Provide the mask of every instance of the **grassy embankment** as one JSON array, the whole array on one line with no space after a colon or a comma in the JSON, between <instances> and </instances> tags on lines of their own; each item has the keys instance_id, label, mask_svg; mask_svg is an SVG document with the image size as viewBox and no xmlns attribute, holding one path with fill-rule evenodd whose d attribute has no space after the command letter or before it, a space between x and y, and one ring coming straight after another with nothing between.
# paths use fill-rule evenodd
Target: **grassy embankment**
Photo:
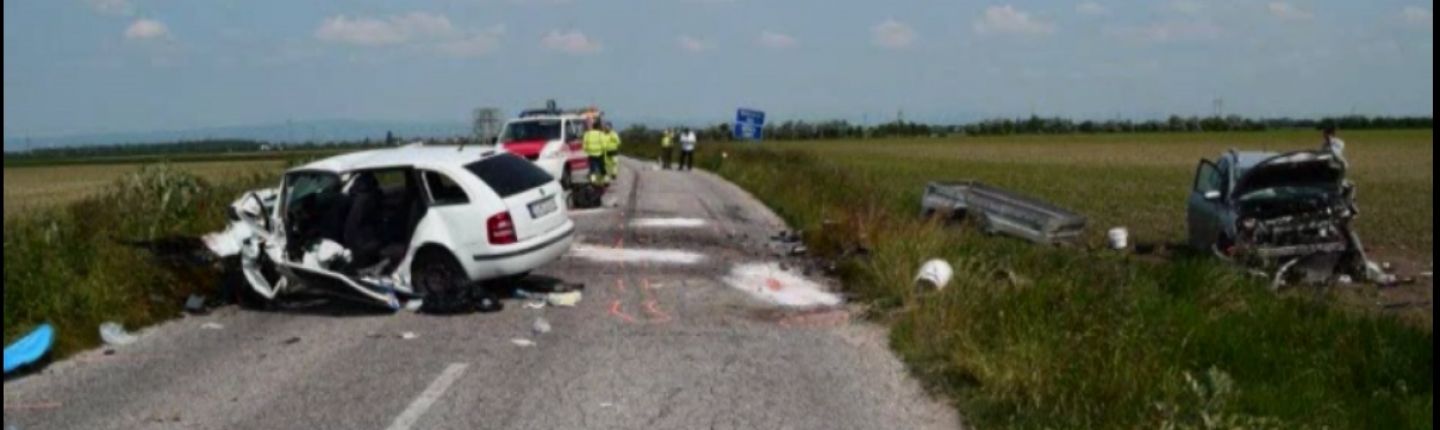
<instances>
[{"instance_id":1,"label":"grassy embankment","mask_svg":"<svg viewBox=\"0 0 1440 430\"><path fill-rule=\"evenodd\" d=\"M869 256L843 259L841 275L849 292L871 307L875 318L892 326L892 345L926 385L951 399L977 428L1432 428L1433 334L1387 316L1341 310L1330 297L1307 294L1274 295L1260 283L1210 259L1179 256L1161 261L1130 257L1085 246L1078 249L1043 248L918 219L920 188L928 180L974 178L1053 200L1092 216L1091 246L1107 226L1130 226L1139 242L1178 242L1184 236L1184 200L1196 160L1232 147L1306 148L1313 135L1289 132L1223 135L1126 135L778 143L759 146L713 145L700 157L705 164L755 194L807 235L807 240L821 256L836 257L863 246ZM1366 213L1360 227L1374 245L1428 259L1432 236L1432 149L1429 131L1350 134L1352 160ZM928 258L945 258L958 272L950 288L938 293L917 293L911 285L915 269ZM721 167L715 154L720 148L731 154Z\"/></svg>"},{"instance_id":2,"label":"grassy embankment","mask_svg":"<svg viewBox=\"0 0 1440 430\"><path fill-rule=\"evenodd\" d=\"M99 344L97 328L104 321L118 321L129 327L140 327L179 315L185 297L194 292L212 293L219 280L216 271L200 267L178 270L159 264L149 252L121 243L128 241L145 241L176 237L194 237L224 227L226 206L244 190L272 184L278 166L253 166L242 170L226 169L213 183L179 167L158 165L127 173L71 203L37 207L22 216L6 218L4 228L4 338L7 343L43 322L52 323L59 331L55 357L62 357ZM71 178L62 172L80 167L59 167L54 180L59 183ZM6 170L6 207L10 209L11 170Z\"/></svg>"},{"instance_id":3,"label":"grassy embankment","mask_svg":"<svg viewBox=\"0 0 1440 430\"><path fill-rule=\"evenodd\" d=\"M118 179L139 170L148 163L114 163L107 161L99 164L62 164L28 165L23 167L7 166L4 170L4 211L5 219L29 217L32 212L39 212L81 200L104 190ZM170 164L177 169L216 183L228 182L232 178L248 176L258 171L275 171L285 165L285 160L270 159L235 161L207 161L175 162Z\"/></svg>"}]
</instances>

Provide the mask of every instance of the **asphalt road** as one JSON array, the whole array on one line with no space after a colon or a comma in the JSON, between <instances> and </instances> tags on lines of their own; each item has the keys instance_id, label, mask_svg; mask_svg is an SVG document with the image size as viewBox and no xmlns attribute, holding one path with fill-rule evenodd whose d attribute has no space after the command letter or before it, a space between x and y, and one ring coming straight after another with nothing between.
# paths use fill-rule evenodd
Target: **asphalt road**
<instances>
[{"instance_id":1,"label":"asphalt road","mask_svg":"<svg viewBox=\"0 0 1440 430\"><path fill-rule=\"evenodd\" d=\"M737 264L776 262L770 239L784 224L754 198L711 174L662 171L627 159L624 174L607 198L607 208L572 214L579 225L579 242L591 247L626 249L633 260L607 262L570 255L537 275L586 284L583 301L575 308L528 309L512 300L503 312L438 318L410 313L376 315L327 304L262 312L226 308L208 316L187 318L147 330L136 344L91 352L4 385L4 420L7 429L809 429L957 429L960 421L948 406L927 397L889 350L883 329L850 318L846 307L802 310L780 306L744 292L724 281ZM547 319L553 330L538 336L532 329L537 318ZM672 259L683 251L703 256L699 263ZM786 289L773 281L761 288ZM534 346L518 346L515 340L530 340Z\"/></svg>"}]
</instances>

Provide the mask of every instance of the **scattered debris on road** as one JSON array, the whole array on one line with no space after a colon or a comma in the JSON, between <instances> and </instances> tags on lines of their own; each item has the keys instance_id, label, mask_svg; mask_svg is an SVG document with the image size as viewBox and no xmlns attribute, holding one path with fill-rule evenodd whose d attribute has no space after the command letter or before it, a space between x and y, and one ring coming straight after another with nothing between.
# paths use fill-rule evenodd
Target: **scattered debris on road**
<instances>
[{"instance_id":1,"label":"scattered debris on road","mask_svg":"<svg viewBox=\"0 0 1440 430\"><path fill-rule=\"evenodd\" d=\"M1433 272L1428 271L1420 274L1420 277L1423 278L1428 279L1432 279L1433 277Z\"/></svg>"},{"instance_id":2,"label":"scattered debris on road","mask_svg":"<svg viewBox=\"0 0 1440 430\"><path fill-rule=\"evenodd\" d=\"M639 249L616 248L599 246L587 244L575 244L567 256L599 263L639 263L643 262L659 264L694 265L705 261L705 255L687 251L675 250Z\"/></svg>"},{"instance_id":3,"label":"scattered debris on road","mask_svg":"<svg viewBox=\"0 0 1440 430\"><path fill-rule=\"evenodd\" d=\"M300 343L301 342L301 338L297 337L293 337L283 342L283 345L288 346L292 346Z\"/></svg>"},{"instance_id":4,"label":"scattered debris on road","mask_svg":"<svg viewBox=\"0 0 1440 430\"><path fill-rule=\"evenodd\" d=\"M547 306L558 307L576 307L583 298L581 291L585 288L584 284L576 284L558 282L547 285L528 285L515 289L515 297L526 301L525 308L530 309L541 309Z\"/></svg>"},{"instance_id":5,"label":"scattered debris on road","mask_svg":"<svg viewBox=\"0 0 1440 430\"><path fill-rule=\"evenodd\" d=\"M419 338L419 335L413 332L405 332L398 335L399 339L407 341L415 340Z\"/></svg>"},{"instance_id":6,"label":"scattered debris on road","mask_svg":"<svg viewBox=\"0 0 1440 430\"><path fill-rule=\"evenodd\" d=\"M201 328L202 330L217 331L224 330L225 326L218 323L212 322L202 324Z\"/></svg>"},{"instance_id":7,"label":"scattered debris on road","mask_svg":"<svg viewBox=\"0 0 1440 430\"><path fill-rule=\"evenodd\" d=\"M55 337L55 330L48 324L39 327L13 344L6 347L3 352L4 363L3 368L4 374L8 375L17 370L40 361L44 356L48 354L53 345Z\"/></svg>"},{"instance_id":8,"label":"scattered debris on road","mask_svg":"<svg viewBox=\"0 0 1440 430\"><path fill-rule=\"evenodd\" d=\"M705 227L708 223L705 219L687 218L642 218L633 220L630 225L636 228L670 228L675 229L696 228Z\"/></svg>"},{"instance_id":9,"label":"scattered debris on road","mask_svg":"<svg viewBox=\"0 0 1440 430\"><path fill-rule=\"evenodd\" d=\"M735 288L748 293L756 298L776 305L801 308L838 306L844 302L840 297L825 291L824 287L793 272L782 270L778 263L761 263L736 266L722 281Z\"/></svg>"},{"instance_id":10,"label":"scattered debris on road","mask_svg":"<svg viewBox=\"0 0 1440 430\"><path fill-rule=\"evenodd\" d=\"M207 299L203 296L199 295L190 295L186 301L184 309L186 313L194 315L203 315L208 313Z\"/></svg>"},{"instance_id":11,"label":"scattered debris on road","mask_svg":"<svg viewBox=\"0 0 1440 430\"><path fill-rule=\"evenodd\" d=\"M773 241L792 244L801 242L803 239L803 234L799 231L781 231L771 238Z\"/></svg>"},{"instance_id":12,"label":"scattered debris on road","mask_svg":"<svg viewBox=\"0 0 1440 430\"><path fill-rule=\"evenodd\" d=\"M527 348L536 346L536 343L530 340L526 339L520 339L512 339L511 342L515 346L523 348Z\"/></svg>"},{"instance_id":13,"label":"scattered debris on road","mask_svg":"<svg viewBox=\"0 0 1440 430\"><path fill-rule=\"evenodd\" d=\"M101 325L99 329L101 340L107 345L114 347L126 346L135 343L138 339L138 337L127 332L123 326L118 323L112 322L108 322Z\"/></svg>"},{"instance_id":14,"label":"scattered debris on road","mask_svg":"<svg viewBox=\"0 0 1440 430\"><path fill-rule=\"evenodd\" d=\"M424 301L419 299L415 299L407 302L405 306L406 311L413 313L417 313L420 312L424 305Z\"/></svg>"},{"instance_id":15,"label":"scattered debris on road","mask_svg":"<svg viewBox=\"0 0 1440 430\"><path fill-rule=\"evenodd\" d=\"M582 299L582 293L578 291L570 291L572 292L553 293L548 295L547 301L550 306L559 307L576 307Z\"/></svg>"},{"instance_id":16,"label":"scattered debris on road","mask_svg":"<svg viewBox=\"0 0 1440 430\"><path fill-rule=\"evenodd\" d=\"M503 310L503 303L491 292L483 288L462 288L441 297L432 297L421 302L418 311L423 314L441 316L452 316L476 313L491 313Z\"/></svg>"},{"instance_id":17,"label":"scattered debris on road","mask_svg":"<svg viewBox=\"0 0 1440 430\"><path fill-rule=\"evenodd\" d=\"M928 217L940 216L949 219L972 219L986 234L1003 234L1027 240L1039 244L1053 245L1073 242L1081 236L1088 222L1086 217L1028 196L993 187L974 181L934 182L927 185L922 200L922 215Z\"/></svg>"},{"instance_id":18,"label":"scattered debris on road","mask_svg":"<svg viewBox=\"0 0 1440 430\"><path fill-rule=\"evenodd\" d=\"M532 325L532 331L534 331L536 335L543 335L548 334L552 331L552 327L546 319L542 318L537 318Z\"/></svg>"},{"instance_id":19,"label":"scattered debris on road","mask_svg":"<svg viewBox=\"0 0 1440 430\"><path fill-rule=\"evenodd\" d=\"M947 287L951 280L954 273L953 268L948 262L938 259L927 261L922 267L916 277L915 282L917 287L923 289L927 288L939 291Z\"/></svg>"}]
</instances>

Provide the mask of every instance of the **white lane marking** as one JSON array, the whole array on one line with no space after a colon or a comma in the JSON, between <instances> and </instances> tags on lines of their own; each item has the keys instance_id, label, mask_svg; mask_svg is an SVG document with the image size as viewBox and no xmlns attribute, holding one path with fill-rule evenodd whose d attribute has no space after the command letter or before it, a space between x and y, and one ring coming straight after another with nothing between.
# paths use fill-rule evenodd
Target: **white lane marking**
<instances>
[{"instance_id":1,"label":"white lane marking","mask_svg":"<svg viewBox=\"0 0 1440 430\"><path fill-rule=\"evenodd\" d=\"M687 218L644 218L631 221L631 227L642 228L699 228L707 225L707 221L703 219Z\"/></svg>"},{"instance_id":2,"label":"white lane marking","mask_svg":"<svg viewBox=\"0 0 1440 430\"><path fill-rule=\"evenodd\" d=\"M648 262L662 264L671 264L692 265L700 263L705 259L704 255L687 251L671 250L636 249L604 247L586 244L574 244L568 256L603 263L623 263Z\"/></svg>"},{"instance_id":3,"label":"white lane marking","mask_svg":"<svg viewBox=\"0 0 1440 430\"><path fill-rule=\"evenodd\" d=\"M782 269L778 263L742 264L733 268L729 275L724 278L724 282L761 300L782 306L800 308L839 306L843 301L840 297L825 291L821 285L794 273Z\"/></svg>"},{"instance_id":4,"label":"white lane marking","mask_svg":"<svg viewBox=\"0 0 1440 430\"><path fill-rule=\"evenodd\" d=\"M468 364L455 363L448 366L445 370L419 397L415 399L403 413L397 417L388 430L410 430L423 416L449 389L465 372L468 368Z\"/></svg>"}]
</instances>

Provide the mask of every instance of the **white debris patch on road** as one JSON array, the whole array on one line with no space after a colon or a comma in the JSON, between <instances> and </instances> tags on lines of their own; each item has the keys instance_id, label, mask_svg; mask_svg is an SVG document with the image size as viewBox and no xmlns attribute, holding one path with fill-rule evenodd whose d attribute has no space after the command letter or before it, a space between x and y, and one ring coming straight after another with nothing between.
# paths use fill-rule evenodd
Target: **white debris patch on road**
<instances>
[{"instance_id":1,"label":"white debris patch on road","mask_svg":"<svg viewBox=\"0 0 1440 430\"><path fill-rule=\"evenodd\" d=\"M567 256L602 263L640 263L644 262L660 264L692 265L701 263L705 258L702 254L679 250L635 249L605 247L586 244L575 244Z\"/></svg>"},{"instance_id":2,"label":"white debris patch on road","mask_svg":"<svg viewBox=\"0 0 1440 430\"><path fill-rule=\"evenodd\" d=\"M781 306L801 308L829 307L841 305L843 300L838 296L825 291L823 286L802 276L783 269L776 263L762 263L736 266L723 280L726 284L745 292L758 299Z\"/></svg>"},{"instance_id":3,"label":"white debris patch on road","mask_svg":"<svg viewBox=\"0 0 1440 430\"><path fill-rule=\"evenodd\" d=\"M654 228L659 229L670 228L675 229L698 228L706 226L708 223L705 219L689 218L644 218L631 221L631 226L637 228Z\"/></svg>"}]
</instances>

